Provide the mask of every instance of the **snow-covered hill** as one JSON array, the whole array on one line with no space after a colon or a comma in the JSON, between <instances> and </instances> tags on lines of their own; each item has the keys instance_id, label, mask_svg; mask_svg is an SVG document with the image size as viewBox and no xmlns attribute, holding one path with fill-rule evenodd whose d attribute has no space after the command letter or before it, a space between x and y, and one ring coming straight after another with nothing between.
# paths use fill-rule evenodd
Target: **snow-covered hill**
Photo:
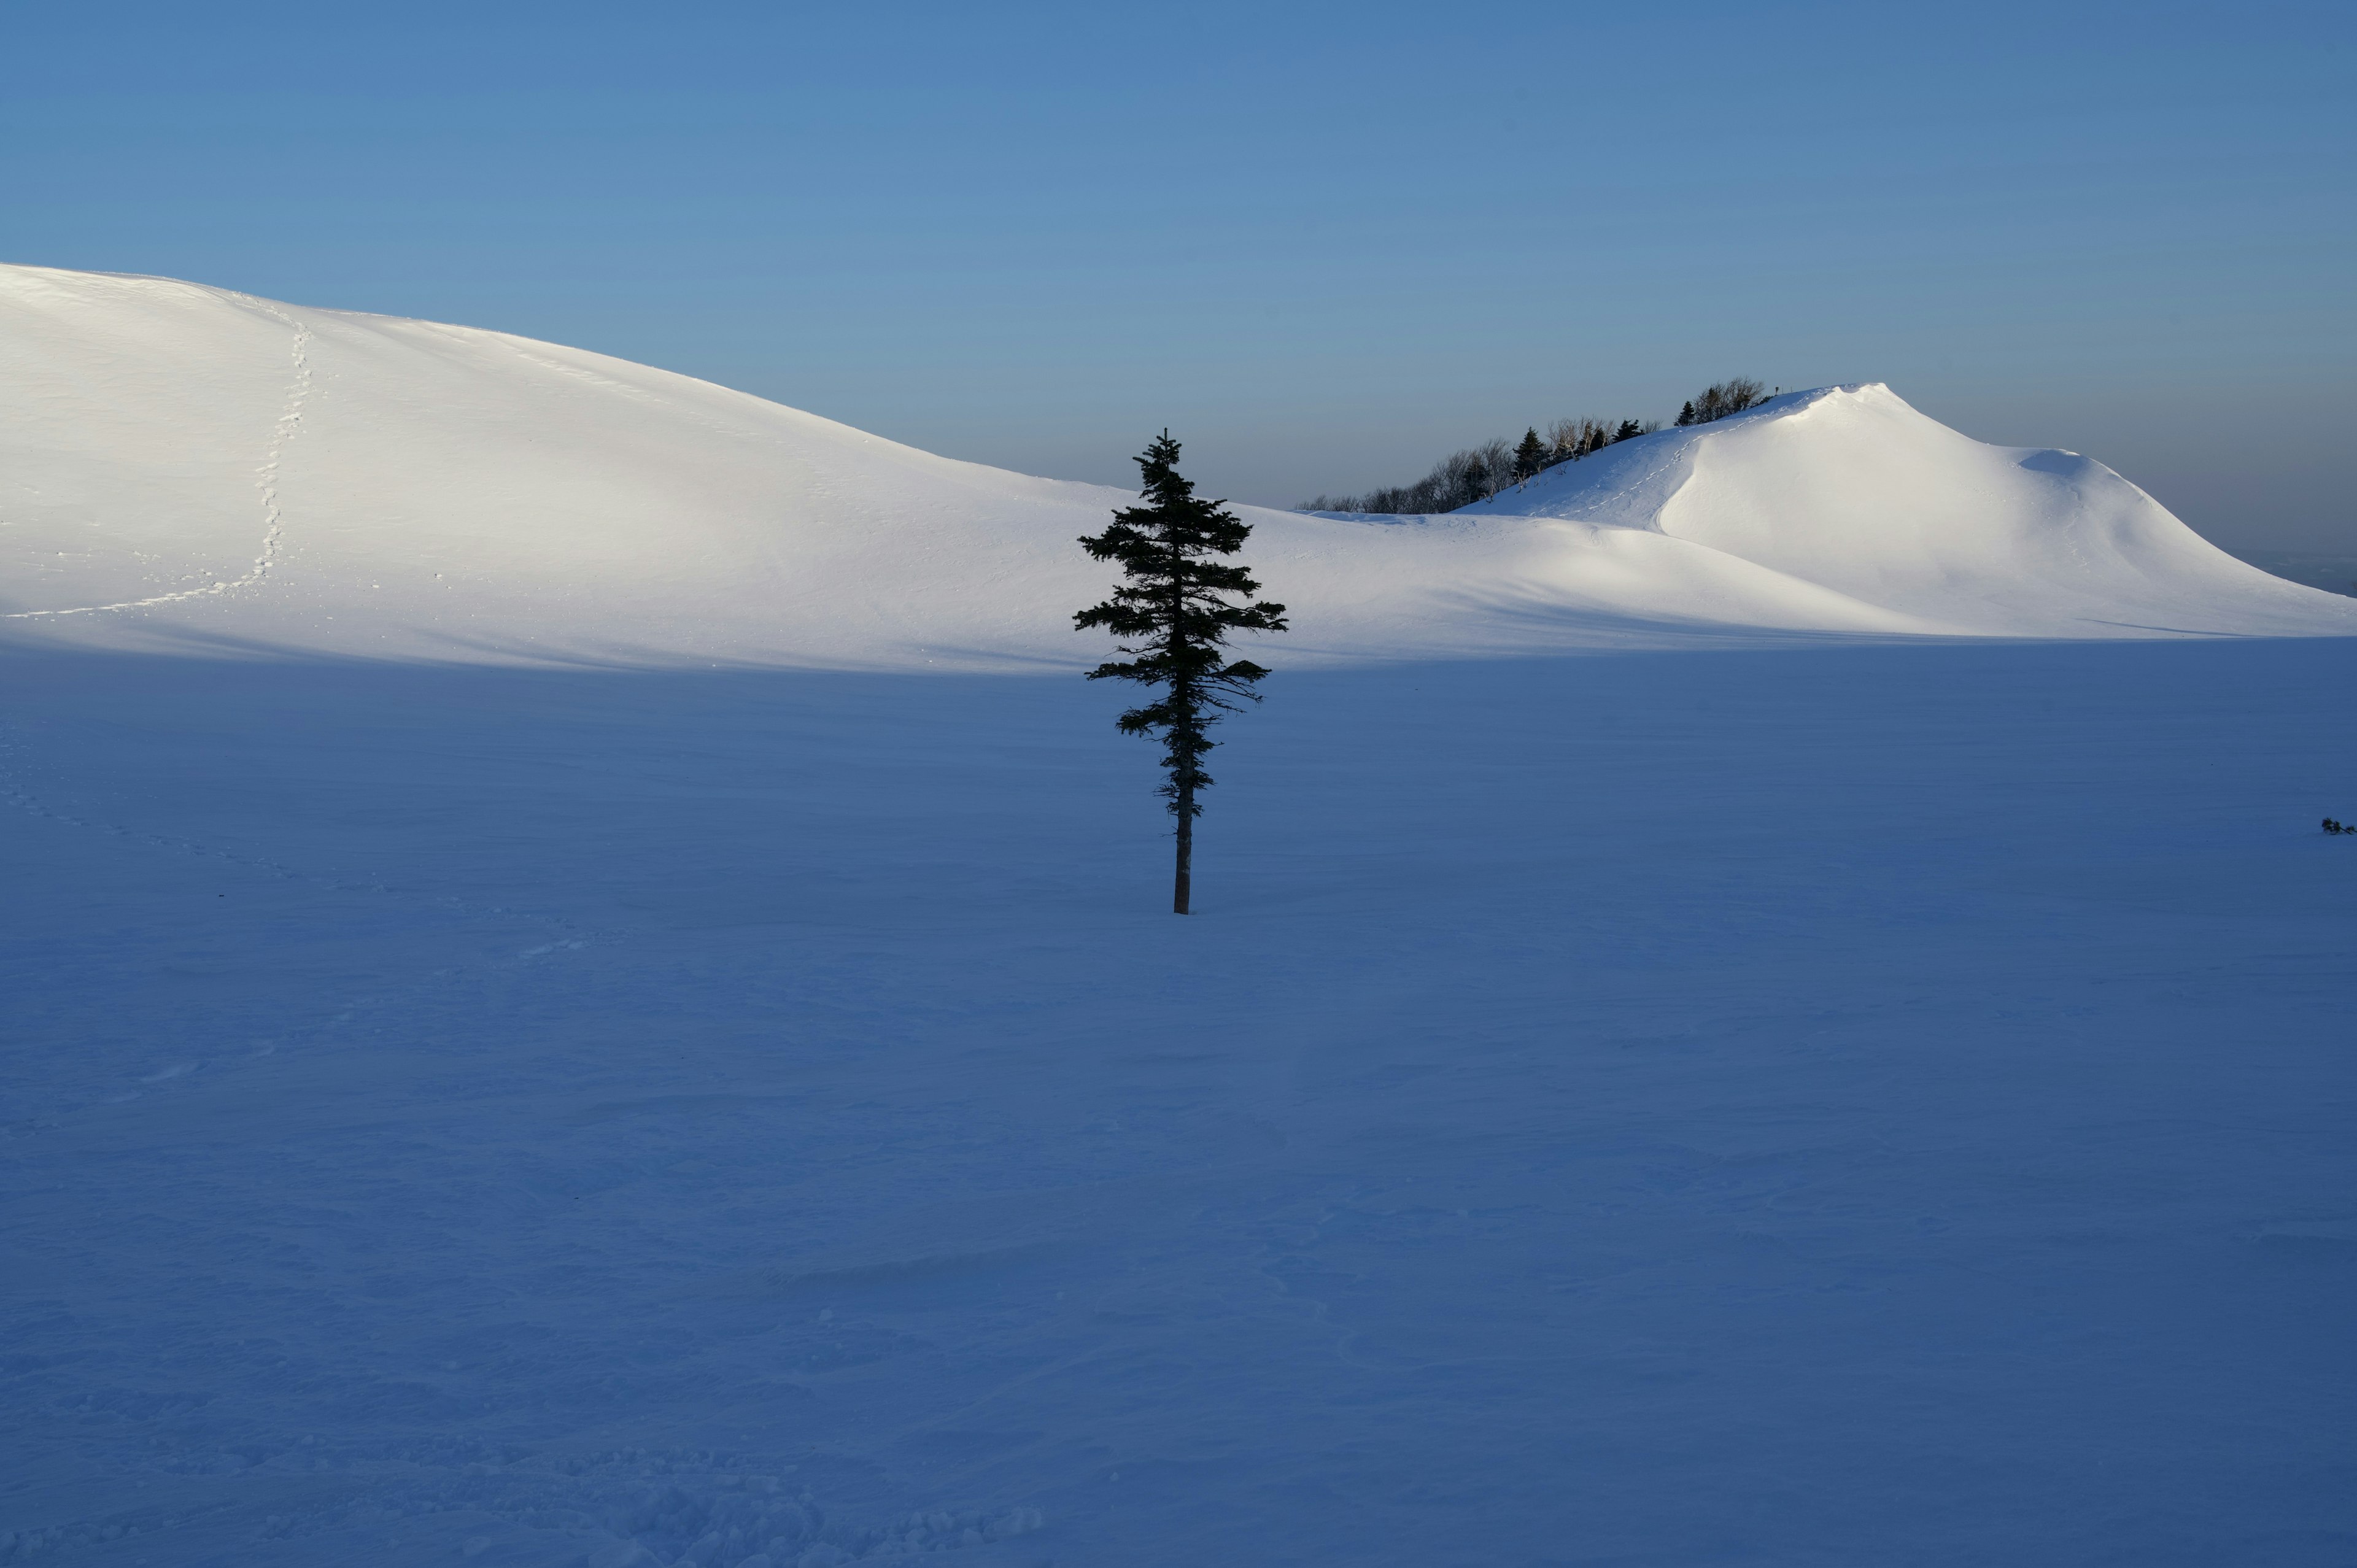
<instances>
[{"instance_id":1,"label":"snow-covered hill","mask_svg":"<svg viewBox=\"0 0 2357 1568\"><path fill-rule=\"evenodd\" d=\"M1668 430L1560 467L1469 510L1468 514L1557 519L1585 526L1596 543L1631 532L1742 562L1749 567L1911 622L1910 629L2032 635L2357 629L2345 611L2228 556L2193 532L2145 492L2099 462L2065 451L1994 446L1972 440L1922 415L1884 385L1873 383L1792 393L1713 425Z\"/></svg>"},{"instance_id":2,"label":"snow-covered hill","mask_svg":"<svg viewBox=\"0 0 2357 1568\"><path fill-rule=\"evenodd\" d=\"M1265 709L1222 729L1189 920L1168 915L1169 843L1149 748L1114 731L1125 693L1059 677L1103 648L1068 625L1106 577L1071 542L1125 495L951 462L686 378L490 333L278 305L179 283L0 270L0 1565L81 1568L808 1568L1436 1564L2342 1564L2357 1534L2346 1412L2357 1404L2353 841L2316 828L2357 816L2356 638L2172 638L2168 632L2357 632L2357 605L2236 566L2097 464L1971 443L1875 387L1803 394L1723 424L1633 441L1459 516L1415 521L1260 514L1251 557L1297 613ZM1682 650L1603 659L1418 657L1637 644Z\"/></svg>"},{"instance_id":3,"label":"snow-covered hill","mask_svg":"<svg viewBox=\"0 0 2357 1568\"><path fill-rule=\"evenodd\" d=\"M951 461L694 379L494 332L288 305L173 280L8 266L0 285L0 635L122 647L256 647L382 657L893 669L1078 663L1101 649L1069 625L1105 575L1072 544L1127 493ZM1252 558L1297 625L1276 657L1496 653L1765 630L2050 637L2357 633L2357 604L2275 580L2217 552L2118 475L2084 457L1983 446L1926 418L1879 385L1797 393L1722 424L1638 439L1447 519L1355 520L1245 509L1257 531Z\"/></svg>"}]
</instances>

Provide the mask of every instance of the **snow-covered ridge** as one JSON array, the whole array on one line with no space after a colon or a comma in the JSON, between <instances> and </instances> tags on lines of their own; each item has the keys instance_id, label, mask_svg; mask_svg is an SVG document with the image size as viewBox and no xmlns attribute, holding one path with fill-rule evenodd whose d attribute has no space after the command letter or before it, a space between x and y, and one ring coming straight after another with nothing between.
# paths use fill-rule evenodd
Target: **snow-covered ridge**
<instances>
[{"instance_id":1,"label":"snow-covered ridge","mask_svg":"<svg viewBox=\"0 0 2357 1568\"><path fill-rule=\"evenodd\" d=\"M1127 492L954 462L693 378L495 332L284 304L173 280L0 266L0 637L164 650L264 650L410 659L741 663L853 668L1066 667L1098 656L1102 639L1071 632L1071 611L1101 593L1104 570L1075 546ZM1792 393L1727 421L1630 441L1449 517L1392 524L1242 508L1257 529L1250 558L1296 624L1273 658L1457 656L1779 634L2105 636L2357 634L2357 603L2275 579L2224 556L2111 469L2070 454L1987 447L1922 416L1883 386Z\"/></svg>"}]
</instances>

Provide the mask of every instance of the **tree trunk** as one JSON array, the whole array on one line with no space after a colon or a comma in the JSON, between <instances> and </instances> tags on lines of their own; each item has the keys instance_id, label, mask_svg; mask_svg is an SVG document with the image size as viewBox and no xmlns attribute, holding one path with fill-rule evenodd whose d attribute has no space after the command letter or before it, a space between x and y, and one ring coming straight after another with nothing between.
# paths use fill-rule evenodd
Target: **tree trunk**
<instances>
[{"instance_id":1,"label":"tree trunk","mask_svg":"<svg viewBox=\"0 0 2357 1568\"><path fill-rule=\"evenodd\" d=\"M1193 810L1192 782L1178 783L1173 913L1183 916L1189 913ZM1190 742L1200 739L1200 731L1195 690L1190 680L1182 674L1172 682L1172 704L1180 732L1189 740L1182 770L1190 776L1197 753ZM1174 542L1171 558L1172 592L1169 629L1166 646L1178 669L1184 671L1188 644L1184 628L1183 561Z\"/></svg>"},{"instance_id":2,"label":"tree trunk","mask_svg":"<svg viewBox=\"0 0 2357 1568\"><path fill-rule=\"evenodd\" d=\"M1192 822L1193 819L1192 787L1182 786L1178 797L1174 898L1174 914L1184 915L1189 914Z\"/></svg>"}]
</instances>

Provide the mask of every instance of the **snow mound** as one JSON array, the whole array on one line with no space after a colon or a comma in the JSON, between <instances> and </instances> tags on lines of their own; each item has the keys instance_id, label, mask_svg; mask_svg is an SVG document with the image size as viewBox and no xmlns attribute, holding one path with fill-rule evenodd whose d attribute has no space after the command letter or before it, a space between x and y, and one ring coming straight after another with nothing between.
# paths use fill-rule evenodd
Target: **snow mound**
<instances>
[{"instance_id":1,"label":"snow mound","mask_svg":"<svg viewBox=\"0 0 2357 1568\"><path fill-rule=\"evenodd\" d=\"M290 305L167 279L0 266L0 637L124 648L296 651L406 659L883 669L1070 667L1102 656L1103 638L1071 631L1071 612L1102 594L1107 573L1073 544L1129 492L954 462L695 379L495 332ZM2218 552L2111 469L2070 454L1988 447L1937 424L1878 385L1797 393L1717 424L1636 439L1445 519L1363 520L1241 509L1257 530L1250 558L1296 623L1274 658L1458 656L1794 634L2083 636L2357 634L2357 603L2274 579Z\"/></svg>"},{"instance_id":2,"label":"snow mound","mask_svg":"<svg viewBox=\"0 0 2357 1568\"><path fill-rule=\"evenodd\" d=\"M1466 513L1555 518L1595 527L1633 530L1713 550L1945 630L2027 634L2350 630L2347 614L2216 550L2136 486L2100 463L2062 450L1999 447L1974 441L1917 412L1886 386L1871 383L1791 393L1716 424L1659 433L1555 468Z\"/></svg>"}]
</instances>

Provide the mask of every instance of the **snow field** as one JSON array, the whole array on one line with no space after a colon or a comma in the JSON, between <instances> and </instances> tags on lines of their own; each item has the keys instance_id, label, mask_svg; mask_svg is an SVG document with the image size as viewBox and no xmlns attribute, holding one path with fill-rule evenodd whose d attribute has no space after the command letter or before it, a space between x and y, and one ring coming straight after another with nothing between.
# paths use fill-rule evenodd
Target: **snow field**
<instances>
[{"instance_id":1,"label":"snow field","mask_svg":"<svg viewBox=\"0 0 2357 1568\"><path fill-rule=\"evenodd\" d=\"M2330 715L2357 651L2330 640L1844 648L1423 664L1283 675L1216 756L1193 919L1169 918L1146 749L1111 732L1112 695L1075 681L745 671L597 672L20 653L0 667L6 713L5 1241L5 1562L124 1564L958 1563L2341 1563L2357 1538L2346 1303L2357 1279L2349 855L2313 820L2347 800L2357 746Z\"/></svg>"},{"instance_id":2,"label":"snow field","mask_svg":"<svg viewBox=\"0 0 2357 1568\"><path fill-rule=\"evenodd\" d=\"M167 280L0 268L0 1563L825 1568L952 1554L960 1564L2344 1563L2357 1550L2351 946L2352 847L2314 823L2352 814L2354 605L2233 563L2100 463L1973 443L1872 385L1801 392L1721 424L1642 438L1441 520L1252 516L1252 563L1294 613L1266 706L1222 730L1190 920L1173 919L1148 748L1117 736L1069 617L1107 581L1073 544L1127 494L958 464L688 378L487 331L296 306Z\"/></svg>"}]
</instances>

